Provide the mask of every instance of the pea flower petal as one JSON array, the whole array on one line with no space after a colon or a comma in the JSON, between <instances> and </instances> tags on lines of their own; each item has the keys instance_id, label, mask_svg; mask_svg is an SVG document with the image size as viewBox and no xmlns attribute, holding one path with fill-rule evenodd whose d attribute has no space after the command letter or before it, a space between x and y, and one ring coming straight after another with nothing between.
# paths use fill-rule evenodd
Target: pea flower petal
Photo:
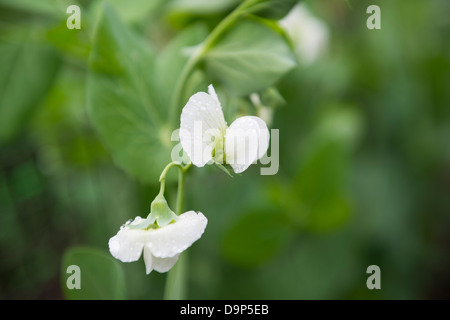
<instances>
[{"instance_id":1,"label":"pea flower petal","mask_svg":"<svg viewBox=\"0 0 450 320\"><path fill-rule=\"evenodd\" d=\"M231 166L236 173L240 173L244 171L255 161L261 158L267 151L269 143L269 131L265 123L262 119L255 116L246 116L236 119L227 130L225 137L225 144L226 160Z\"/></svg>"},{"instance_id":2,"label":"pea flower petal","mask_svg":"<svg viewBox=\"0 0 450 320\"><path fill-rule=\"evenodd\" d=\"M220 102L211 84L208 89L209 93L201 92L192 95L182 111L180 129L180 141L182 146L194 165L198 167L202 167L213 158L212 153L214 146L214 136L220 136L224 134L227 127Z\"/></svg>"},{"instance_id":3,"label":"pea flower petal","mask_svg":"<svg viewBox=\"0 0 450 320\"><path fill-rule=\"evenodd\" d=\"M163 273L168 271L174 266L178 259L179 255L180 254L178 254L173 257L169 258L158 258L152 255L152 254L149 248L145 246L144 249L144 260L146 268L146 274L149 274L152 270L156 270L158 272Z\"/></svg>"},{"instance_id":4,"label":"pea flower petal","mask_svg":"<svg viewBox=\"0 0 450 320\"><path fill-rule=\"evenodd\" d=\"M112 237L109 241L109 248L112 255L123 262L131 262L136 261L140 258L145 241L146 235L146 230L138 229L131 229L126 225L119 230L116 236ZM144 219L139 216L137 216L130 225L137 225L143 222Z\"/></svg>"},{"instance_id":5,"label":"pea flower petal","mask_svg":"<svg viewBox=\"0 0 450 320\"><path fill-rule=\"evenodd\" d=\"M225 160L237 174L244 171L254 162L262 157L267 151L269 144L270 135L266 124L261 118L254 116L245 116L237 119L228 127L219 101L213 86L211 84L208 88L209 93L199 92L193 95L182 110L180 125L180 142L193 164L201 168L210 161L221 163Z\"/></svg>"},{"instance_id":6,"label":"pea flower petal","mask_svg":"<svg viewBox=\"0 0 450 320\"><path fill-rule=\"evenodd\" d=\"M178 219L172 223L159 228L137 229L130 228L129 225L136 225L145 220L137 216L131 224L123 226L116 235L109 240L109 248L112 255L117 259L123 262L130 262L137 261L144 251L144 260L146 267L146 273L148 274L153 270L160 272L166 272L171 269L177 261L179 254L189 247L202 236L207 224L207 219L201 212L189 211L178 216Z\"/></svg>"}]
</instances>

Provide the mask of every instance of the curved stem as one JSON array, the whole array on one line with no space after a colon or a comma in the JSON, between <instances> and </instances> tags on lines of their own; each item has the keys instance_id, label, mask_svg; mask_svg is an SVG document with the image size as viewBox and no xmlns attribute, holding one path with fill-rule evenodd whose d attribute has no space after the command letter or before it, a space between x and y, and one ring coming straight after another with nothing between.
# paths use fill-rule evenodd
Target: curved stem
<instances>
[{"instance_id":1,"label":"curved stem","mask_svg":"<svg viewBox=\"0 0 450 320\"><path fill-rule=\"evenodd\" d=\"M170 105L169 123L174 123L175 118L182 99L183 91L185 85L194 69L203 56L212 46L223 33L236 21L238 17L245 13L247 9L263 0L246 0L221 21L212 31L194 54L190 58L184 67L178 79Z\"/></svg>"},{"instance_id":2,"label":"curved stem","mask_svg":"<svg viewBox=\"0 0 450 320\"><path fill-rule=\"evenodd\" d=\"M175 118L177 115L178 108L181 103L182 96L183 94L183 90L188 79L194 69L196 65L200 60L201 56L198 50L194 55L190 57L190 58L184 67L174 89L174 93L171 100L170 106L169 123L174 123Z\"/></svg>"},{"instance_id":3,"label":"curved stem","mask_svg":"<svg viewBox=\"0 0 450 320\"><path fill-rule=\"evenodd\" d=\"M248 8L252 6L261 1L262 0L247 0L242 3L219 23L213 30L210 34L206 39L202 47L202 54L209 50L210 48L220 36L223 32L227 30L229 26L233 24L237 19L240 16L245 13Z\"/></svg>"},{"instance_id":4,"label":"curved stem","mask_svg":"<svg viewBox=\"0 0 450 320\"><path fill-rule=\"evenodd\" d=\"M171 167L176 166L181 169L184 167L181 164L181 163L173 161L167 165L166 166L163 170L160 176L159 180L160 182L164 180L167 173Z\"/></svg>"},{"instance_id":5,"label":"curved stem","mask_svg":"<svg viewBox=\"0 0 450 320\"><path fill-rule=\"evenodd\" d=\"M163 180L160 180L160 189L159 194L163 195L165 190L165 179L161 179Z\"/></svg>"},{"instance_id":6,"label":"curved stem","mask_svg":"<svg viewBox=\"0 0 450 320\"><path fill-rule=\"evenodd\" d=\"M160 186L160 190L159 194L164 194L165 186L165 178L168 171L174 166L180 167L178 168L182 171L184 167L178 162L171 162L164 168L160 176L159 180L161 185Z\"/></svg>"}]
</instances>

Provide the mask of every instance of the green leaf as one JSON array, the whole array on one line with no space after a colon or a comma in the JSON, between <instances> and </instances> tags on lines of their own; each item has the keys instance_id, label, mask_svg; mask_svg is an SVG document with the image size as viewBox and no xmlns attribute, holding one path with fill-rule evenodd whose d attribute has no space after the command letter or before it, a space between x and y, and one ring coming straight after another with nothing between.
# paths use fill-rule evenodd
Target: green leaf
<instances>
[{"instance_id":1,"label":"green leaf","mask_svg":"<svg viewBox=\"0 0 450 320\"><path fill-rule=\"evenodd\" d=\"M171 135L174 125L170 125L162 120L167 118L167 107L158 108L155 87L153 82L155 55L144 39L139 38L129 30L118 18L111 7L105 6L94 36L92 51L90 57L90 72L88 78L87 90L88 108L92 121L117 164L133 176L145 182L153 182L158 180L160 172L170 160L172 146Z\"/></svg>"},{"instance_id":2,"label":"green leaf","mask_svg":"<svg viewBox=\"0 0 450 320\"><path fill-rule=\"evenodd\" d=\"M266 106L272 108L276 108L286 104L286 101L276 87L269 87L260 93L260 101L262 106Z\"/></svg>"},{"instance_id":3,"label":"green leaf","mask_svg":"<svg viewBox=\"0 0 450 320\"><path fill-rule=\"evenodd\" d=\"M222 243L222 248L225 255L230 261L238 265L249 267L258 265L272 258L287 242L291 234L289 226L283 215L275 210L273 212L269 211L258 211L250 212L244 215L233 225L228 229Z\"/></svg>"},{"instance_id":4,"label":"green leaf","mask_svg":"<svg viewBox=\"0 0 450 320\"><path fill-rule=\"evenodd\" d=\"M341 225L346 222L352 211L348 186L350 160L350 153L360 132L360 120L357 114L351 109L341 107L335 110L329 109L320 119L312 136L304 148L304 153L299 172L295 180L291 197L297 206L296 210L291 210L291 216L305 228L316 231L329 230Z\"/></svg>"},{"instance_id":5,"label":"green leaf","mask_svg":"<svg viewBox=\"0 0 450 320\"><path fill-rule=\"evenodd\" d=\"M173 0L168 4L168 9L171 14L186 14L188 13L197 15L202 14L210 14L222 12L231 9L235 5L239 3L239 0L213 0L215 1L207 0Z\"/></svg>"},{"instance_id":6,"label":"green leaf","mask_svg":"<svg viewBox=\"0 0 450 320\"><path fill-rule=\"evenodd\" d=\"M266 0L258 3L252 6L248 11L259 16L263 17L277 20L282 18L287 15L292 8L301 1L299 0Z\"/></svg>"},{"instance_id":7,"label":"green leaf","mask_svg":"<svg viewBox=\"0 0 450 320\"><path fill-rule=\"evenodd\" d=\"M296 62L290 46L283 33L275 24L270 21L254 17L238 21L205 54L204 59L206 69L212 77L220 80L231 90L239 95L246 95L264 89L273 84L288 71L294 67Z\"/></svg>"},{"instance_id":8,"label":"green leaf","mask_svg":"<svg viewBox=\"0 0 450 320\"><path fill-rule=\"evenodd\" d=\"M66 299L75 300L96 300L100 299L107 300L117 300L125 298L125 278L121 263L102 251L97 249L86 247L72 247L65 251L62 261L61 270L61 284L64 295ZM68 279L76 273L68 273L67 268L72 265L80 267L80 289L69 289L67 285Z\"/></svg>"},{"instance_id":9,"label":"green leaf","mask_svg":"<svg viewBox=\"0 0 450 320\"><path fill-rule=\"evenodd\" d=\"M348 219L350 212L350 205L344 184L347 172L347 164L348 160L342 145L332 141L326 141L322 143L314 144L314 149L309 151L304 160L294 185L295 198L298 202L298 209L293 213L301 220L304 227L310 229L318 231L331 229L340 225Z\"/></svg>"},{"instance_id":10,"label":"green leaf","mask_svg":"<svg viewBox=\"0 0 450 320\"><path fill-rule=\"evenodd\" d=\"M241 0L213 0L215 1L207 0L173 0L168 2L166 7L167 11L167 21L173 26L178 29L182 29L200 19L208 21L210 19L216 19L220 20L222 16L229 12L238 5Z\"/></svg>"},{"instance_id":11,"label":"green leaf","mask_svg":"<svg viewBox=\"0 0 450 320\"><path fill-rule=\"evenodd\" d=\"M75 29L71 30L67 30L66 20L64 19L47 30L46 36L47 40L62 52L66 57L73 58L81 61L83 68L89 56L91 47L90 30L89 20L86 17L82 20L82 27L79 31Z\"/></svg>"},{"instance_id":12,"label":"green leaf","mask_svg":"<svg viewBox=\"0 0 450 320\"><path fill-rule=\"evenodd\" d=\"M0 0L0 5L4 5L12 8L31 12L51 16L58 18L65 17L67 7L74 3L68 0L41 0L37 1L33 0Z\"/></svg>"},{"instance_id":13,"label":"green leaf","mask_svg":"<svg viewBox=\"0 0 450 320\"><path fill-rule=\"evenodd\" d=\"M110 5L117 13L121 20L127 23L136 23L148 21L148 17L159 8L164 1L162 0L135 0L131 1L115 0L108 0L108 5ZM90 12L94 17L101 15L103 8L103 1L95 1L89 8Z\"/></svg>"},{"instance_id":14,"label":"green leaf","mask_svg":"<svg viewBox=\"0 0 450 320\"><path fill-rule=\"evenodd\" d=\"M0 145L13 138L22 128L25 122L31 115L49 89L60 65L60 62L53 49L39 41L37 32L31 29L2 33L0 43Z\"/></svg>"},{"instance_id":15,"label":"green leaf","mask_svg":"<svg viewBox=\"0 0 450 320\"><path fill-rule=\"evenodd\" d=\"M202 25L196 24L179 33L157 56L157 62L155 68L155 78L159 80L155 82L158 94L157 96L159 105L165 106L169 106L176 86L181 73L189 58L193 54L195 47L203 41L207 35L207 29ZM189 95L194 94L189 90L187 90ZM177 118L177 126L179 126L179 118ZM180 108L183 106L178 106L176 107Z\"/></svg>"}]
</instances>

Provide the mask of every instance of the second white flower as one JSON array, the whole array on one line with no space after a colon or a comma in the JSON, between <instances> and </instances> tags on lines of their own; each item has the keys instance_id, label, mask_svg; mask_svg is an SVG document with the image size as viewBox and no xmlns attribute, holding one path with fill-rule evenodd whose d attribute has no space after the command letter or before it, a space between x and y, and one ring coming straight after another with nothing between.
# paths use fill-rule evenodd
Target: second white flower
<instances>
[{"instance_id":1,"label":"second white flower","mask_svg":"<svg viewBox=\"0 0 450 320\"><path fill-rule=\"evenodd\" d=\"M208 93L204 92L199 92L193 95L182 110L180 128L180 143L194 165L201 167L210 162L224 163L229 164L236 173L243 172L254 162L262 157L268 149L270 136L268 128L263 120L255 116L246 116L238 118L228 127L226 123L220 102L212 85L208 86Z\"/></svg>"}]
</instances>

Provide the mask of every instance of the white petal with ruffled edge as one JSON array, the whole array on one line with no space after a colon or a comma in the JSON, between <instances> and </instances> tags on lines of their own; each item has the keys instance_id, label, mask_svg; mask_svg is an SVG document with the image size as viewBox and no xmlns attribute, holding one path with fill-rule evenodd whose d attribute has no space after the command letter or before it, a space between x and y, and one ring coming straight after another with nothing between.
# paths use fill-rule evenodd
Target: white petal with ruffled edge
<instances>
[{"instance_id":1,"label":"white petal with ruffled edge","mask_svg":"<svg viewBox=\"0 0 450 320\"><path fill-rule=\"evenodd\" d=\"M152 270L156 270L158 272L163 273L169 271L175 264L178 260L179 254L175 255L174 257L162 258L158 258L152 255L151 251L150 250L147 246L144 246L144 255L143 253L146 270L146 274L150 274Z\"/></svg>"},{"instance_id":2,"label":"white petal with ruffled edge","mask_svg":"<svg viewBox=\"0 0 450 320\"><path fill-rule=\"evenodd\" d=\"M146 230L131 229L126 226L119 230L116 236L110 238L108 243L111 254L117 259L123 262L131 262L136 261L140 258L142 251L144 245L146 241ZM142 222L144 220L140 217L136 217L130 225L136 225Z\"/></svg>"},{"instance_id":3,"label":"white petal with ruffled edge","mask_svg":"<svg viewBox=\"0 0 450 320\"><path fill-rule=\"evenodd\" d=\"M146 244L146 246L151 252L154 257L161 258L173 257L185 250L201 237L207 225L207 218L200 212L196 213L195 211L189 211L178 216L177 222L164 226L163 228L155 229L148 233Z\"/></svg>"},{"instance_id":4,"label":"white petal with ruffled edge","mask_svg":"<svg viewBox=\"0 0 450 320\"><path fill-rule=\"evenodd\" d=\"M226 131L225 140L225 145L226 161L233 169L235 173L240 173L244 171L254 162L262 157L267 152L270 136L268 128L263 120L255 116L245 116L235 120Z\"/></svg>"},{"instance_id":5,"label":"white petal with ruffled edge","mask_svg":"<svg viewBox=\"0 0 450 320\"><path fill-rule=\"evenodd\" d=\"M146 270L146 274L150 274L152 270L156 270L158 272L163 273L169 271L175 264L178 260L179 254L175 255L174 257L164 258L160 258L154 257L148 247L144 246L144 254L143 254Z\"/></svg>"},{"instance_id":6,"label":"white petal with ruffled edge","mask_svg":"<svg viewBox=\"0 0 450 320\"><path fill-rule=\"evenodd\" d=\"M212 159L212 155L217 139L223 137L227 127L219 100L212 85L208 87L209 94L204 92L198 92L191 97L183 109L181 114L180 133L180 143L194 165L202 167Z\"/></svg>"},{"instance_id":7,"label":"white petal with ruffled edge","mask_svg":"<svg viewBox=\"0 0 450 320\"><path fill-rule=\"evenodd\" d=\"M112 255L116 258L123 262L130 262L137 261L144 250L144 259L147 275L153 270L160 272L166 272L170 270L177 261L180 253L189 247L202 236L207 224L207 219L201 212L189 211L178 216L176 221L163 227L155 229L131 229L127 225L120 229L116 236L112 237L109 241L109 248ZM144 219L137 217L130 225L139 225Z\"/></svg>"}]
</instances>

